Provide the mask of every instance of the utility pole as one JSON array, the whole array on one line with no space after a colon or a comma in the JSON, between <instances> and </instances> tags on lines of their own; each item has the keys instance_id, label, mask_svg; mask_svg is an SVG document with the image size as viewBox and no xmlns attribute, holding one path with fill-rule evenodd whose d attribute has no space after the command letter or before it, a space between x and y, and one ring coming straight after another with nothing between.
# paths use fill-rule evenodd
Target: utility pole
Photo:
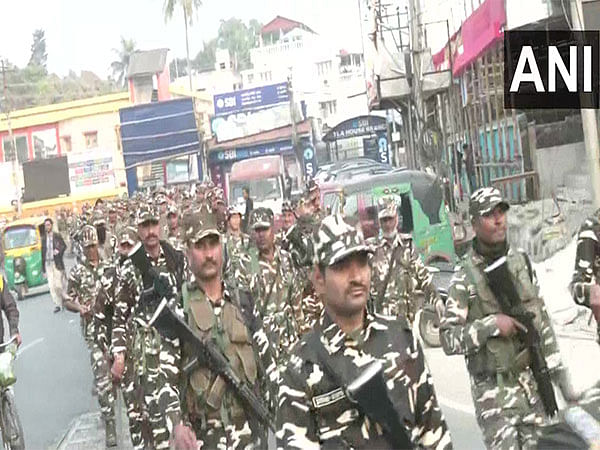
<instances>
[{"instance_id":1,"label":"utility pole","mask_svg":"<svg viewBox=\"0 0 600 450\"><path fill-rule=\"evenodd\" d=\"M295 109L295 102L294 91L292 81L292 68L290 68L290 75L288 76L287 83L289 101L290 113L291 124L292 138L292 143L293 151L297 158L301 169L302 169L302 177L304 181L305 175L304 165L304 161L302 153L298 141Z\"/></svg>"},{"instance_id":2,"label":"utility pole","mask_svg":"<svg viewBox=\"0 0 600 450\"><path fill-rule=\"evenodd\" d=\"M423 116L421 82L421 59L422 55L421 30L421 15L420 0L408 0L410 32L410 50L412 66L412 76L411 97L409 100L409 123L412 122L410 115L412 114L412 106L413 104L416 112L417 120L416 124L410 124L418 126L417 130L422 130L424 124L418 123L418 118ZM418 169L421 165L421 150L419 144L415 141L413 152L414 163ZM418 131L418 135L422 134Z\"/></svg>"},{"instance_id":3,"label":"utility pole","mask_svg":"<svg viewBox=\"0 0 600 450\"><path fill-rule=\"evenodd\" d=\"M599 136L595 109L581 109L581 114L584 137L584 141L588 162L593 193L593 201L595 209L600 207L600 151ZM570 1L573 30L584 30L584 23L582 23L583 12L581 0L572 0Z\"/></svg>"},{"instance_id":4,"label":"utility pole","mask_svg":"<svg viewBox=\"0 0 600 450\"><path fill-rule=\"evenodd\" d=\"M13 164L13 182L15 189L18 216L22 213L21 203L21 194L19 185L18 168L18 154L16 144L16 140L13 133L11 124L10 113L11 108L8 95L8 84L6 76L7 70L8 70L3 59L0 63L0 67L2 74L4 100L9 137L13 150L14 158L12 162Z\"/></svg>"}]
</instances>

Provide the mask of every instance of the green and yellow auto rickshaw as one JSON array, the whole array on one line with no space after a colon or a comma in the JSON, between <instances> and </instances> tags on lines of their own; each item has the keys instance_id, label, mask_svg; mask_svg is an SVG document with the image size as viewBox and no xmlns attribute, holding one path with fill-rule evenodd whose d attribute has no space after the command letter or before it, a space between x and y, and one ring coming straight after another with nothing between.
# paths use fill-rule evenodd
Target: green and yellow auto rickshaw
<instances>
[{"instance_id":1,"label":"green and yellow auto rickshaw","mask_svg":"<svg viewBox=\"0 0 600 450\"><path fill-rule=\"evenodd\" d=\"M42 265L42 240L45 217L34 217L14 221L6 225L2 232L2 245L5 275L9 289L16 291L18 299L22 300L25 295L39 293L47 290L47 281L44 275Z\"/></svg>"}]
</instances>

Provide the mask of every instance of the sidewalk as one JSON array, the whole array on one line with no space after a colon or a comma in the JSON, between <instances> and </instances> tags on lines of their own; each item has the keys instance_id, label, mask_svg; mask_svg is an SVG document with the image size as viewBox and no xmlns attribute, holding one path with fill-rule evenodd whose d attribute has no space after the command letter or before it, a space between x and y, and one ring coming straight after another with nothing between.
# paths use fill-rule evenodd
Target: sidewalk
<instances>
[{"instance_id":1,"label":"sidewalk","mask_svg":"<svg viewBox=\"0 0 600 450\"><path fill-rule=\"evenodd\" d=\"M106 449L105 442L105 430L100 411L81 415L72 421L61 440L57 444L50 447L50 450L102 450ZM118 446L110 449L127 450L133 450L129 434L126 411L123 405L121 395L119 395L116 406L117 415L116 419L118 442Z\"/></svg>"}]
</instances>

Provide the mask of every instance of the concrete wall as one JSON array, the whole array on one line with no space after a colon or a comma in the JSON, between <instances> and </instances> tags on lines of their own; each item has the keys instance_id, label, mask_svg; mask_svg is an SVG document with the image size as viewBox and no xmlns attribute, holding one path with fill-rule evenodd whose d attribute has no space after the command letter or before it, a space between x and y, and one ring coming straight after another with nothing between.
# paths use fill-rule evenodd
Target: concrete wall
<instances>
[{"instance_id":1,"label":"concrete wall","mask_svg":"<svg viewBox=\"0 0 600 450\"><path fill-rule=\"evenodd\" d=\"M567 182L566 175L573 173L584 173L585 169L585 149L583 141L570 144L536 149L536 166L539 172L540 184L540 192L541 198L550 198L558 186L562 186Z\"/></svg>"},{"instance_id":2,"label":"concrete wall","mask_svg":"<svg viewBox=\"0 0 600 450\"><path fill-rule=\"evenodd\" d=\"M72 152L112 151L114 156L113 161L114 161L115 177L117 184L125 183L126 179L122 154L118 140L116 129L120 122L119 116L118 112L109 113L72 119L64 121L59 124L59 133L61 137L67 136L71 136ZM98 146L95 148L86 149L86 146L84 133L97 131L98 141Z\"/></svg>"}]
</instances>

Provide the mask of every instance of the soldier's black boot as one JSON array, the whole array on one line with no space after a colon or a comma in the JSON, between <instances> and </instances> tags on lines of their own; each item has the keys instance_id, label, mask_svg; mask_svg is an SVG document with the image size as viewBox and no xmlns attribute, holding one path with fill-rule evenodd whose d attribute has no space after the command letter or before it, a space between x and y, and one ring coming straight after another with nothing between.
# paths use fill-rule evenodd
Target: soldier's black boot
<instances>
[{"instance_id":1,"label":"soldier's black boot","mask_svg":"<svg viewBox=\"0 0 600 450\"><path fill-rule=\"evenodd\" d=\"M108 448L117 446L117 437L116 426L114 418L106 420L105 425L105 437L106 447Z\"/></svg>"}]
</instances>

